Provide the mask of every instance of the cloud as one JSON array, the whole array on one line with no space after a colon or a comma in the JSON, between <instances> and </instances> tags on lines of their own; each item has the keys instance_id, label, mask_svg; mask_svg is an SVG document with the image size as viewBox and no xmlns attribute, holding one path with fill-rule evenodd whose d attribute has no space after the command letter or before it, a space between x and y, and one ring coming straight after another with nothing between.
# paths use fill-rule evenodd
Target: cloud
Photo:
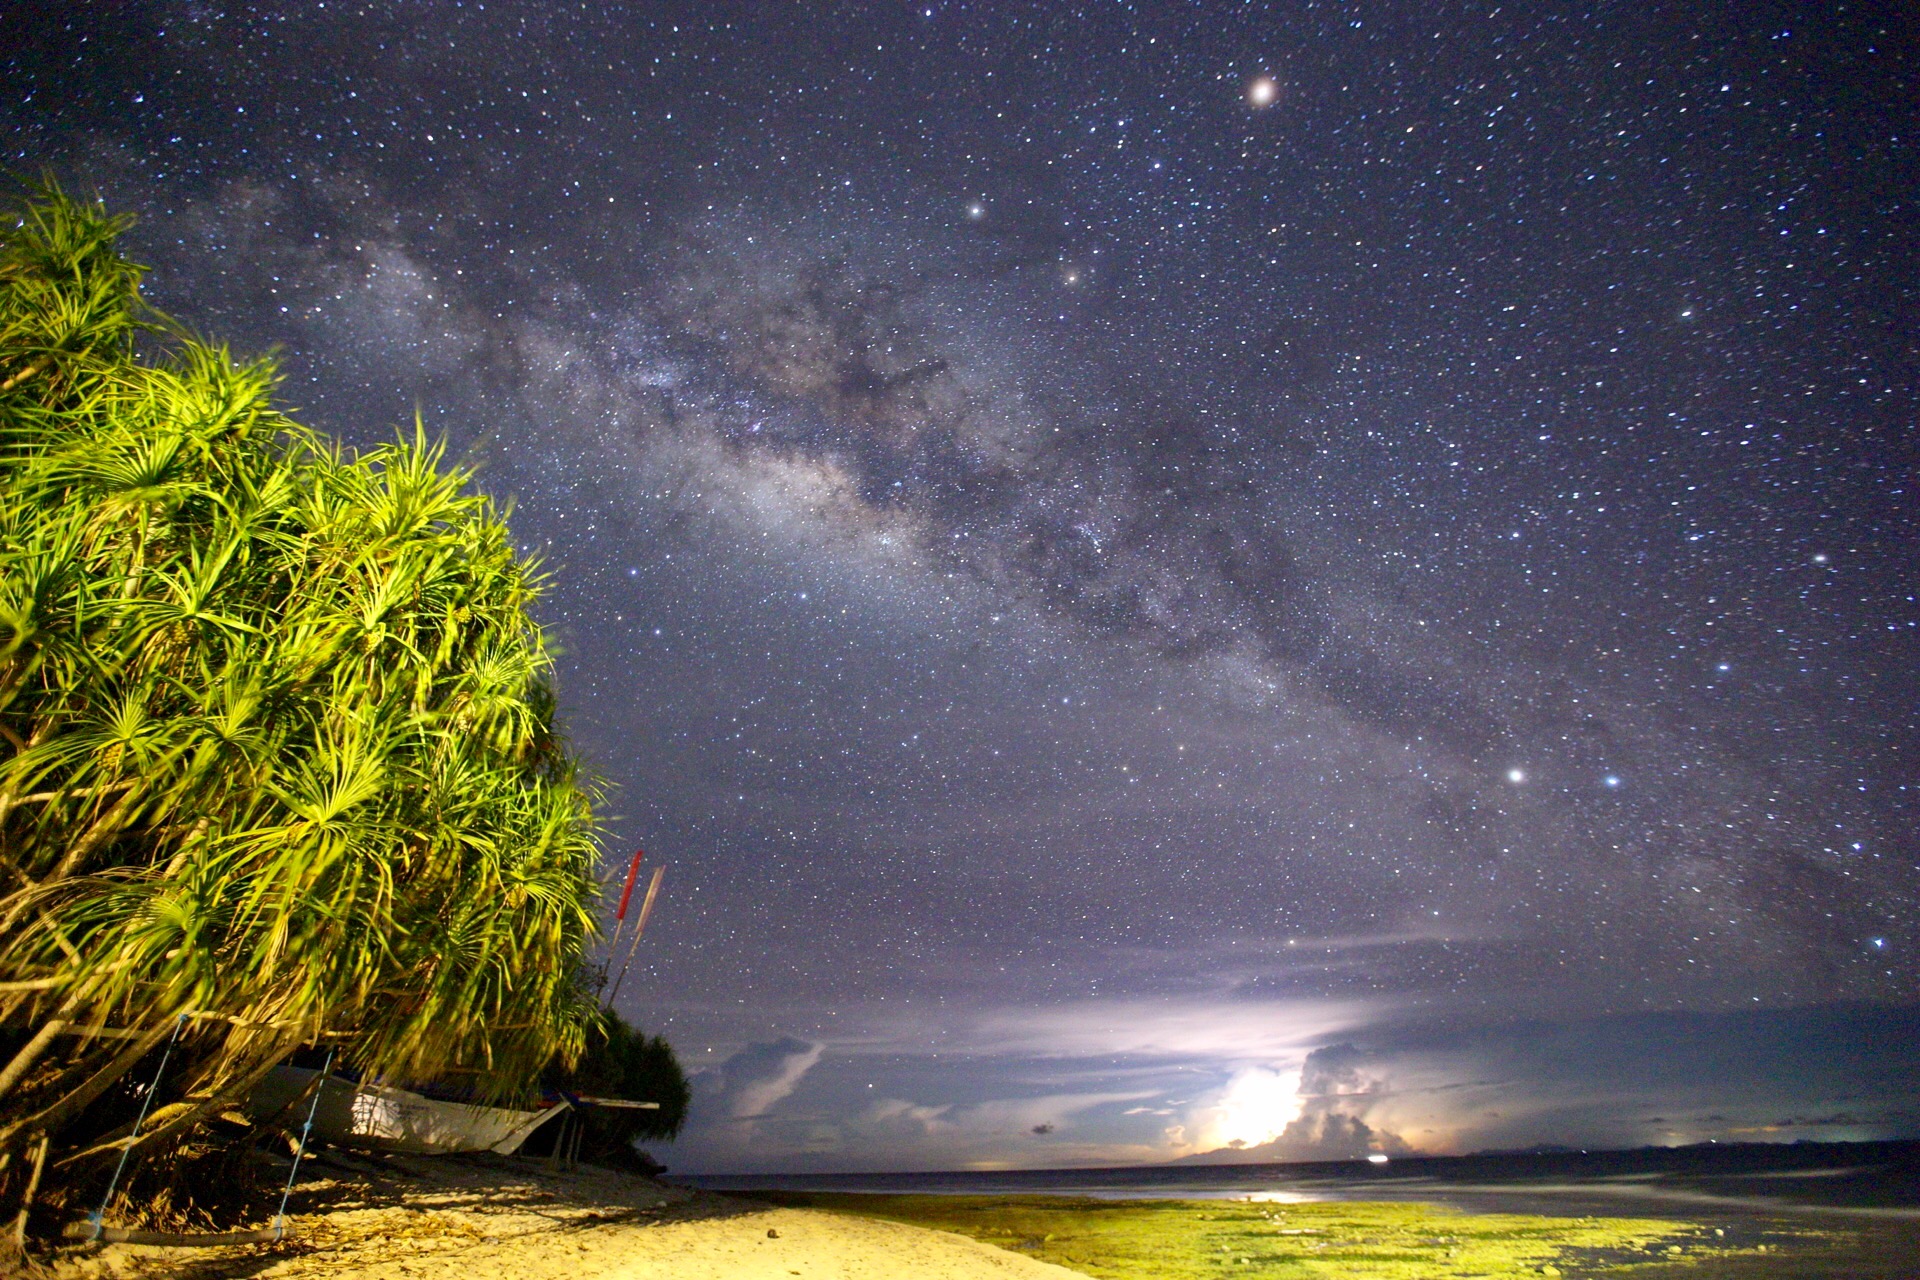
<instances>
[{"instance_id":1,"label":"cloud","mask_svg":"<svg viewBox=\"0 0 1920 1280\"><path fill-rule=\"evenodd\" d=\"M785 1099L750 1118L726 1111L722 1074L744 1084L778 1081L815 1047L798 1037L750 1047L698 1081L705 1104L685 1137L662 1156L686 1170L920 1169L1345 1160L1372 1154L1520 1149L1547 1142L1598 1148L1709 1140L1910 1137L1920 1114L1920 1080L1907 1053L1919 1015L1900 1009L1610 1017L1577 1024L1517 1023L1446 1029L1357 1023L1301 1041L1312 1025L1304 1020L1262 1030L1248 1022L1184 1042L1209 1017L1253 1019L1262 1010L1202 1006L1194 1023L1170 1015L1156 1026L1127 1027L1154 1014L1147 1003L1115 1001L996 1018L997 1038L916 1050L902 1040L834 1042ZM1041 1039L1049 1014L1086 1056L1059 1057ZM1103 1047L1119 1042L1157 1046L1151 1053L1115 1053Z\"/></svg>"},{"instance_id":2,"label":"cloud","mask_svg":"<svg viewBox=\"0 0 1920 1280\"><path fill-rule=\"evenodd\" d=\"M808 1081L805 1107L792 1104L746 1120L699 1114L669 1153L676 1166L690 1171L801 1170L820 1167L823 1159L844 1170L850 1153L866 1169L1004 1168L1012 1164L1135 1164L1166 1157L1152 1125L1130 1124L1126 1135L1114 1135L1110 1118L1153 1094L1136 1089L1104 1092L1050 1092L978 1098L972 1101L928 1103L891 1095L860 1103L864 1088L844 1078L828 1082ZM1031 1084L1000 1064L982 1063L988 1091L1029 1089ZM836 1054L831 1061L843 1067L846 1060Z\"/></svg>"},{"instance_id":3,"label":"cloud","mask_svg":"<svg viewBox=\"0 0 1920 1280\"><path fill-rule=\"evenodd\" d=\"M858 1150L878 1167L915 1168L1003 1167L1011 1163L1070 1164L1116 1164L1163 1158L1165 1151L1139 1138L1115 1139L1109 1117L1152 1095L1138 1090L1099 1092L1057 1092L1031 1096L989 1098L978 1102L929 1105L896 1098L881 1099L849 1120L838 1122L845 1150ZM1003 1078L995 1083L1019 1088L1019 1080Z\"/></svg>"},{"instance_id":4,"label":"cloud","mask_svg":"<svg viewBox=\"0 0 1920 1280\"><path fill-rule=\"evenodd\" d=\"M1236 1137L1225 1150L1215 1150L1187 1157L1192 1160L1243 1163L1355 1159L1374 1153L1403 1154L1412 1149L1398 1134L1369 1123L1366 1117L1389 1094L1385 1077L1364 1069L1368 1057L1352 1044L1344 1043L1316 1049L1307 1055L1298 1075L1297 1112L1272 1139L1255 1143ZM1231 1113L1236 1095L1271 1091L1248 1088L1261 1082L1244 1075L1235 1079L1223 1101L1230 1122L1240 1119ZM1267 1085L1279 1078L1268 1073Z\"/></svg>"},{"instance_id":5,"label":"cloud","mask_svg":"<svg viewBox=\"0 0 1920 1280\"><path fill-rule=\"evenodd\" d=\"M1300 1073L1250 1066L1235 1073L1212 1106L1190 1113L1187 1122L1180 1125L1182 1134L1195 1133L1194 1143L1201 1146L1241 1148L1270 1141L1299 1113L1298 1092Z\"/></svg>"},{"instance_id":6,"label":"cloud","mask_svg":"<svg viewBox=\"0 0 1920 1280\"><path fill-rule=\"evenodd\" d=\"M962 1042L975 1052L1046 1055L1063 1058L1104 1055L1253 1064L1293 1058L1309 1046L1346 1029L1391 1014L1389 1001L1207 1001L1133 999L1088 1001L1038 1008L1000 1009L983 1014L964 1034Z\"/></svg>"},{"instance_id":7,"label":"cloud","mask_svg":"<svg viewBox=\"0 0 1920 1280\"><path fill-rule=\"evenodd\" d=\"M775 1041L750 1044L711 1069L697 1073L692 1079L696 1107L707 1116L738 1120L762 1117L788 1096L820 1058L825 1045L787 1036Z\"/></svg>"},{"instance_id":8,"label":"cloud","mask_svg":"<svg viewBox=\"0 0 1920 1280\"><path fill-rule=\"evenodd\" d=\"M910 1131L917 1134L931 1134L953 1126L945 1121L953 1108L952 1104L932 1106L917 1104L899 1098L885 1098L877 1101L863 1113L862 1119L867 1125Z\"/></svg>"},{"instance_id":9,"label":"cloud","mask_svg":"<svg viewBox=\"0 0 1920 1280\"><path fill-rule=\"evenodd\" d=\"M1314 1050L1303 1063L1300 1088L1301 1112L1271 1145L1290 1159L1334 1159L1355 1157L1373 1152L1404 1153L1409 1146L1396 1134L1369 1126L1364 1118L1388 1091L1385 1078L1362 1070L1367 1057L1349 1043Z\"/></svg>"}]
</instances>

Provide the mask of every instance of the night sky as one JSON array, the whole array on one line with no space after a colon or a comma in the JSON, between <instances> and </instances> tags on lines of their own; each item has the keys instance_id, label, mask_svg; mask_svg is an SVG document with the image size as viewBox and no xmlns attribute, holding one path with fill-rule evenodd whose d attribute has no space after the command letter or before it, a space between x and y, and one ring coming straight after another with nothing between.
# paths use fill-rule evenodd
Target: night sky
<instances>
[{"instance_id":1,"label":"night sky","mask_svg":"<svg viewBox=\"0 0 1920 1280\"><path fill-rule=\"evenodd\" d=\"M1920 1135L1920 812L1915 403L1920 290L1915 23L1902 6L1653 3L690 4L7 5L0 85L0 162L131 210L154 304L246 354L279 348L295 415L361 446L422 420L513 504L515 533L548 563L567 729L612 790L608 876L642 843L666 887L618 1005L698 1071L695 1121L663 1158L679 1170L948 1168L1168 1160L1242 1142L1270 1159L1514 1146Z\"/></svg>"}]
</instances>

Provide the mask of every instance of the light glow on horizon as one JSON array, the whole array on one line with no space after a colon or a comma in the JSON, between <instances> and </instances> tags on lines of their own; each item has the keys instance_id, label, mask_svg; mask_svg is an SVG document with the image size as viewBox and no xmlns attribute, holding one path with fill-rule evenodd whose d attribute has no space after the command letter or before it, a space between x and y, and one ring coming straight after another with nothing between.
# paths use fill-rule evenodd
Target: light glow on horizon
<instances>
[{"instance_id":1,"label":"light glow on horizon","mask_svg":"<svg viewBox=\"0 0 1920 1280\"><path fill-rule=\"evenodd\" d=\"M1201 1127L1198 1149L1208 1150L1235 1145L1256 1146L1275 1140L1300 1113L1303 1102L1299 1094L1301 1078L1300 1070L1280 1071L1252 1066L1235 1073L1215 1105L1213 1117Z\"/></svg>"}]
</instances>

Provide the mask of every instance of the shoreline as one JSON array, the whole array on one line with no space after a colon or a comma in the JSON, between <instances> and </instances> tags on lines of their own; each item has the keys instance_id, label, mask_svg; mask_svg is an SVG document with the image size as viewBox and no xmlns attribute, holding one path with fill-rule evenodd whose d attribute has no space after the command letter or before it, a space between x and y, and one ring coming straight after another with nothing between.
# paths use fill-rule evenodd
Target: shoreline
<instances>
[{"instance_id":1,"label":"shoreline","mask_svg":"<svg viewBox=\"0 0 1920 1280\"><path fill-rule=\"evenodd\" d=\"M288 1209L293 1234L283 1243L184 1248L125 1244L59 1246L39 1260L53 1280L143 1280L160 1276L208 1280L272 1277L278 1280L760 1280L871 1280L907 1275L942 1280L1084 1280L1081 1274L945 1231L814 1209L778 1207L744 1196L663 1185L641 1176L584 1165L568 1171L551 1171L542 1161L484 1157L375 1157L325 1151L316 1154L313 1174L303 1178Z\"/></svg>"},{"instance_id":2,"label":"shoreline","mask_svg":"<svg viewBox=\"0 0 1920 1280\"><path fill-rule=\"evenodd\" d=\"M1107 1200L1056 1193L979 1195L705 1190L585 1165L563 1172L536 1158L375 1156L322 1149L289 1206L293 1235L284 1242L189 1249L129 1244L60 1246L42 1260L57 1280L141 1280L163 1276L202 1280L656 1280L1066 1280L1094 1275L1173 1280L1213 1276L1221 1266L1250 1268L1240 1274L1520 1277L1559 1274L1685 1275L1695 1280L1758 1280L1780 1274L1861 1279L1903 1277L1920 1245L1920 1223L1834 1214L1821 1224L1779 1210L1706 1216L1676 1203L1639 1218L1510 1207L1459 1208L1408 1197L1302 1203L1271 1200Z\"/></svg>"}]
</instances>

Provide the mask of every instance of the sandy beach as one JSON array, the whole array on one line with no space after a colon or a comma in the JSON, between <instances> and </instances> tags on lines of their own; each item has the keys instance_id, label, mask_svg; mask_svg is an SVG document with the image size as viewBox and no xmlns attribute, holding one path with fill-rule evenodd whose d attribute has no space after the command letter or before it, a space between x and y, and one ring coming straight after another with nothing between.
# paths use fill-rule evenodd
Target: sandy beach
<instances>
[{"instance_id":1,"label":"sandy beach","mask_svg":"<svg viewBox=\"0 0 1920 1280\"><path fill-rule=\"evenodd\" d=\"M62 1280L175 1276L206 1280L258 1277L346 1280L768 1280L877 1280L884 1277L918 1277L927 1280L1057 1280L1079 1274L951 1233L821 1211L771 1208L744 1199L682 1189L588 1166L560 1173L532 1161L394 1158L377 1162L328 1154L295 1191L292 1238L283 1244L184 1249L120 1244L64 1250L53 1271Z\"/></svg>"},{"instance_id":2,"label":"sandy beach","mask_svg":"<svg viewBox=\"0 0 1920 1280\"><path fill-rule=\"evenodd\" d=\"M1229 1266L1255 1273L1520 1279L1550 1274L1667 1276L1743 1280L1791 1276L1886 1280L1913 1275L1914 1225L1903 1213L1784 1212L1790 1204L1696 1199L1691 1212L1619 1217L1588 1203L1545 1214L1501 1202L1468 1208L1391 1199L1284 1202L1244 1199L1107 1201L1046 1194L935 1195L784 1192L729 1194L684 1188L590 1166L560 1171L537 1159L383 1157L325 1149L303 1171L291 1204L292 1237L280 1243L196 1248L71 1244L47 1260L57 1280L237 1280L264 1277L364 1280L881 1280L895 1276L942 1280L1062 1280L1090 1273L1195 1280ZM261 1226L269 1219L277 1192L241 1221L224 1221L228 1228ZM259 1188L278 1183L273 1170L263 1168Z\"/></svg>"}]
</instances>

